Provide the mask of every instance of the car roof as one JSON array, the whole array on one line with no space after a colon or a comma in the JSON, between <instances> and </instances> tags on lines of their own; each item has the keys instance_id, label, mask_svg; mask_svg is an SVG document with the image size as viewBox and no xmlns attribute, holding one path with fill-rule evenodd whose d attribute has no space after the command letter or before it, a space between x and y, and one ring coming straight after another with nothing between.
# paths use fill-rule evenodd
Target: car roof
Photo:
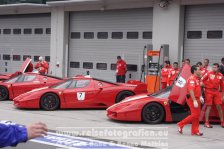
<instances>
[{"instance_id":1,"label":"car roof","mask_svg":"<svg viewBox=\"0 0 224 149\"><path fill-rule=\"evenodd\" d=\"M109 81L96 78L94 78L87 76L78 76L74 77L71 78L75 79L83 79L87 80L85 79L94 80L107 83L112 84L118 86L119 86L119 84Z\"/></svg>"},{"instance_id":2,"label":"car roof","mask_svg":"<svg viewBox=\"0 0 224 149\"><path fill-rule=\"evenodd\" d=\"M63 80L63 78L51 75L45 74L36 73L32 72L27 72L22 74L32 74L44 76L56 79Z\"/></svg>"}]
</instances>

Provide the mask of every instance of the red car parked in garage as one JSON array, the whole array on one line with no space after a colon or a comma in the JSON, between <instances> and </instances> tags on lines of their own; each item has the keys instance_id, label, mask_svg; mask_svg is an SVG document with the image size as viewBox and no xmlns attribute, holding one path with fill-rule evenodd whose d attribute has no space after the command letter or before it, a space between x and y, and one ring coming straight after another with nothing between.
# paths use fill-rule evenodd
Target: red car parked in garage
<instances>
[{"instance_id":1,"label":"red car parked in garage","mask_svg":"<svg viewBox=\"0 0 224 149\"><path fill-rule=\"evenodd\" d=\"M87 77L76 77L69 79L60 84L54 86L37 89L31 91L23 94L19 96L14 99L14 105L19 108L41 108L45 110L54 110L59 108L63 109L68 108L106 108L122 100L126 97L131 96L136 94L145 93L147 92L147 87L145 83L131 82L133 84L120 84Z\"/></svg>"},{"instance_id":2,"label":"red car parked in garage","mask_svg":"<svg viewBox=\"0 0 224 149\"><path fill-rule=\"evenodd\" d=\"M191 75L190 70L190 66L185 65L175 84L171 87L169 87L164 90L158 92L154 94L149 94L133 96L127 98L121 102L111 106L107 110L107 115L110 119L122 121L142 121L147 123L154 124L161 123L162 121L169 122L175 121L179 121L186 117L189 113L189 109L185 102L186 95L187 91L186 86L186 82L187 78ZM210 121L219 121L218 112L214 106L210 115ZM204 115L206 106L204 104L201 112L200 121L204 121ZM224 111L224 103L222 107Z\"/></svg>"},{"instance_id":3,"label":"red car parked in garage","mask_svg":"<svg viewBox=\"0 0 224 149\"><path fill-rule=\"evenodd\" d=\"M59 83L64 80L61 78L55 77L47 75L43 75L35 73L31 73L31 72L29 73L24 73L10 79L0 82L0 101L3 100L12 99L19 95L29 91L33 89L38 88L45 86L50 86Z\"/></svg>"}]
</instances>

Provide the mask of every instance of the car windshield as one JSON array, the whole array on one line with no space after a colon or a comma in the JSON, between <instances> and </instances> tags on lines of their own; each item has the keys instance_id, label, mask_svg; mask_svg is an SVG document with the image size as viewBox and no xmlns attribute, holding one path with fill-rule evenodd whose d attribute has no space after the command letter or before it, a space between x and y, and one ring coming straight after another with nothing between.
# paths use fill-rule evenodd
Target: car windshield
<instances>
[{"instance_id":1,"label":"car windshield","mask_svg":"<svg viewBox=\"0 0 224 149\"><path fill-rule=\"evenodd\" d=\"M168 87L165 89L155 93L151 94L147 95L149 96L152 96L153 97L167 99L169 97L172 87L170 87L172 86Z\"/></svg>"},{"instance_id":2,"label":"car windshield","mask_svg":"<svg viewBox=\"0 0 224 149\"><path fill-rule=\"evenodd\" d=\"M167 99L168 98L173 87L178 78L181 73L181 70L176 77L175 80L172 85L168 87L165 89L164 89L152 94L147 95L150 96L158 98L162 98L165 99L163 98Z\"/></svg>"},{"instance_id":3,"label":"car windshield","mask_svg":"<svg viewBox=\"0 0 224 149\"><path fill-rule=\"evenodd\" d=\"M29 82L33 81L36 77L36 75L30 74L29 75L23 74L24 75L20 75L5 81L5 83L16 83L25 82Z\"/></svg>"},{"instance_id":4,"label":"car windshield","mask_svg":"<svg viewBox=\"0 0 224 149\"><path fill-rule=\"evenodd\" d=\"M5 81L3 82L8 83L14 83L23 75L19 75L17 76L12 78Z\"/></svg>"},{"instance_id":5,"label":"car windshield","mask_svg":"<svg viewBox=\"0 0 224 149\"><path fill-rule=\"evenodd\" d=\"M51 87L51 88L58 89L75 88L82 88L88 86L88 85L90 81L91 80L78 80L70 79L57 85Z\"/></svg>"}]
</instances>

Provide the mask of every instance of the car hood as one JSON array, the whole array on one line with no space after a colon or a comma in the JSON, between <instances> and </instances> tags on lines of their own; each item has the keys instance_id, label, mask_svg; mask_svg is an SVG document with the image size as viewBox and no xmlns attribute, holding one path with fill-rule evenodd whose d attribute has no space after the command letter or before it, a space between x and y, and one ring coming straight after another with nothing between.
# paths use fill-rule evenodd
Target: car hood
<instances>
[{"instance_id":1,"label":"car hood","mask_svg":"<svg viewBox=\"0 0 224 149\"><path fill-rule=\"evenodd\" d=\"M149 97L148 94L138 94L140 95L131 96L126 98L119 103L123 103L133 101L139 100L144 98L148 98Z\"/></svg>"}]
</instances>

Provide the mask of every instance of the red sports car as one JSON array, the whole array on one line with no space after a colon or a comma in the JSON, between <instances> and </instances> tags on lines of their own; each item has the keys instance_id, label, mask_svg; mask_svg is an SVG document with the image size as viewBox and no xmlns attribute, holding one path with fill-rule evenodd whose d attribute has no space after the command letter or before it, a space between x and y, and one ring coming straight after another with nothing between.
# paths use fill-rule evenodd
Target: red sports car
<instances>
[{"instance_id":1,"label":"red sports car","mask_svg":"<svg viewBox=\"0 0 224 149\"><path fill-rule=\"evenodd\" d=\"M51 76L47 75L43 75L35 73L31 73L24 73L7 80L0 82L0 101L3 100L12 99L18 96L19 95L29 91L36 88L40 88L41 87L54 85L63 81L63 79L61 78Z\"/></svg>"},{"instance_id":2,"label":"red sports car","mask_svg":"<svg viewBox=\"0 0 224 149\"><path fill-rule=\"evenodd\" d=\"M60 84L54 86L37 89L31 91L23 94L15 98L14 99L14 105L19 108L41 108L45 110L55 110L59 108L63 109L68 108L106 108L122 100L126 97L131 96L136 94L145 93L147 92L147 87L145 83L135 82L129 82L130 84L119 84L101 80L88 77L75 77L67 80Z\"/></svg>"},{"instance_id":3,"label":"red sports car","mask_svg":"<svg viewBox=\"0 0 224 149\"><path fill-rule=\"evenodd\" d=\"M20 69L14 73L10 74L0 74L0 81L3 81L9 79L18 75L22 73L28 72L30 69L29 68L31 64L32 66L31 59L29 58L27 58L24 62Z\"/></svg>"},{"instance_id":4,"label":"red sports car","mask_svg":"<svg viewBox=\"0 0 224 149\"><path fill-rule=\"evenodd\" d=\"M107 115L110 119L122 121L142 121L151 124L155 124L163 122L161 121L170 122L179 121L186 117L189 113L189 109L185 101L186 93L187 91L186 86L186 82L187 78L191 75L190 72L190 66L185 65L182 71L174 85L165 89L154 94L149 94L133 96L127 98L121 102L111 106L107 110ZM211 116L210 121L219 121L218 112L214 106L210 115ZM203 121L204 119L204 114L206 107L204 104L201 113L200 120ZM224 111L224 103L222 107Z\"/></svg>"}]
</instances>

